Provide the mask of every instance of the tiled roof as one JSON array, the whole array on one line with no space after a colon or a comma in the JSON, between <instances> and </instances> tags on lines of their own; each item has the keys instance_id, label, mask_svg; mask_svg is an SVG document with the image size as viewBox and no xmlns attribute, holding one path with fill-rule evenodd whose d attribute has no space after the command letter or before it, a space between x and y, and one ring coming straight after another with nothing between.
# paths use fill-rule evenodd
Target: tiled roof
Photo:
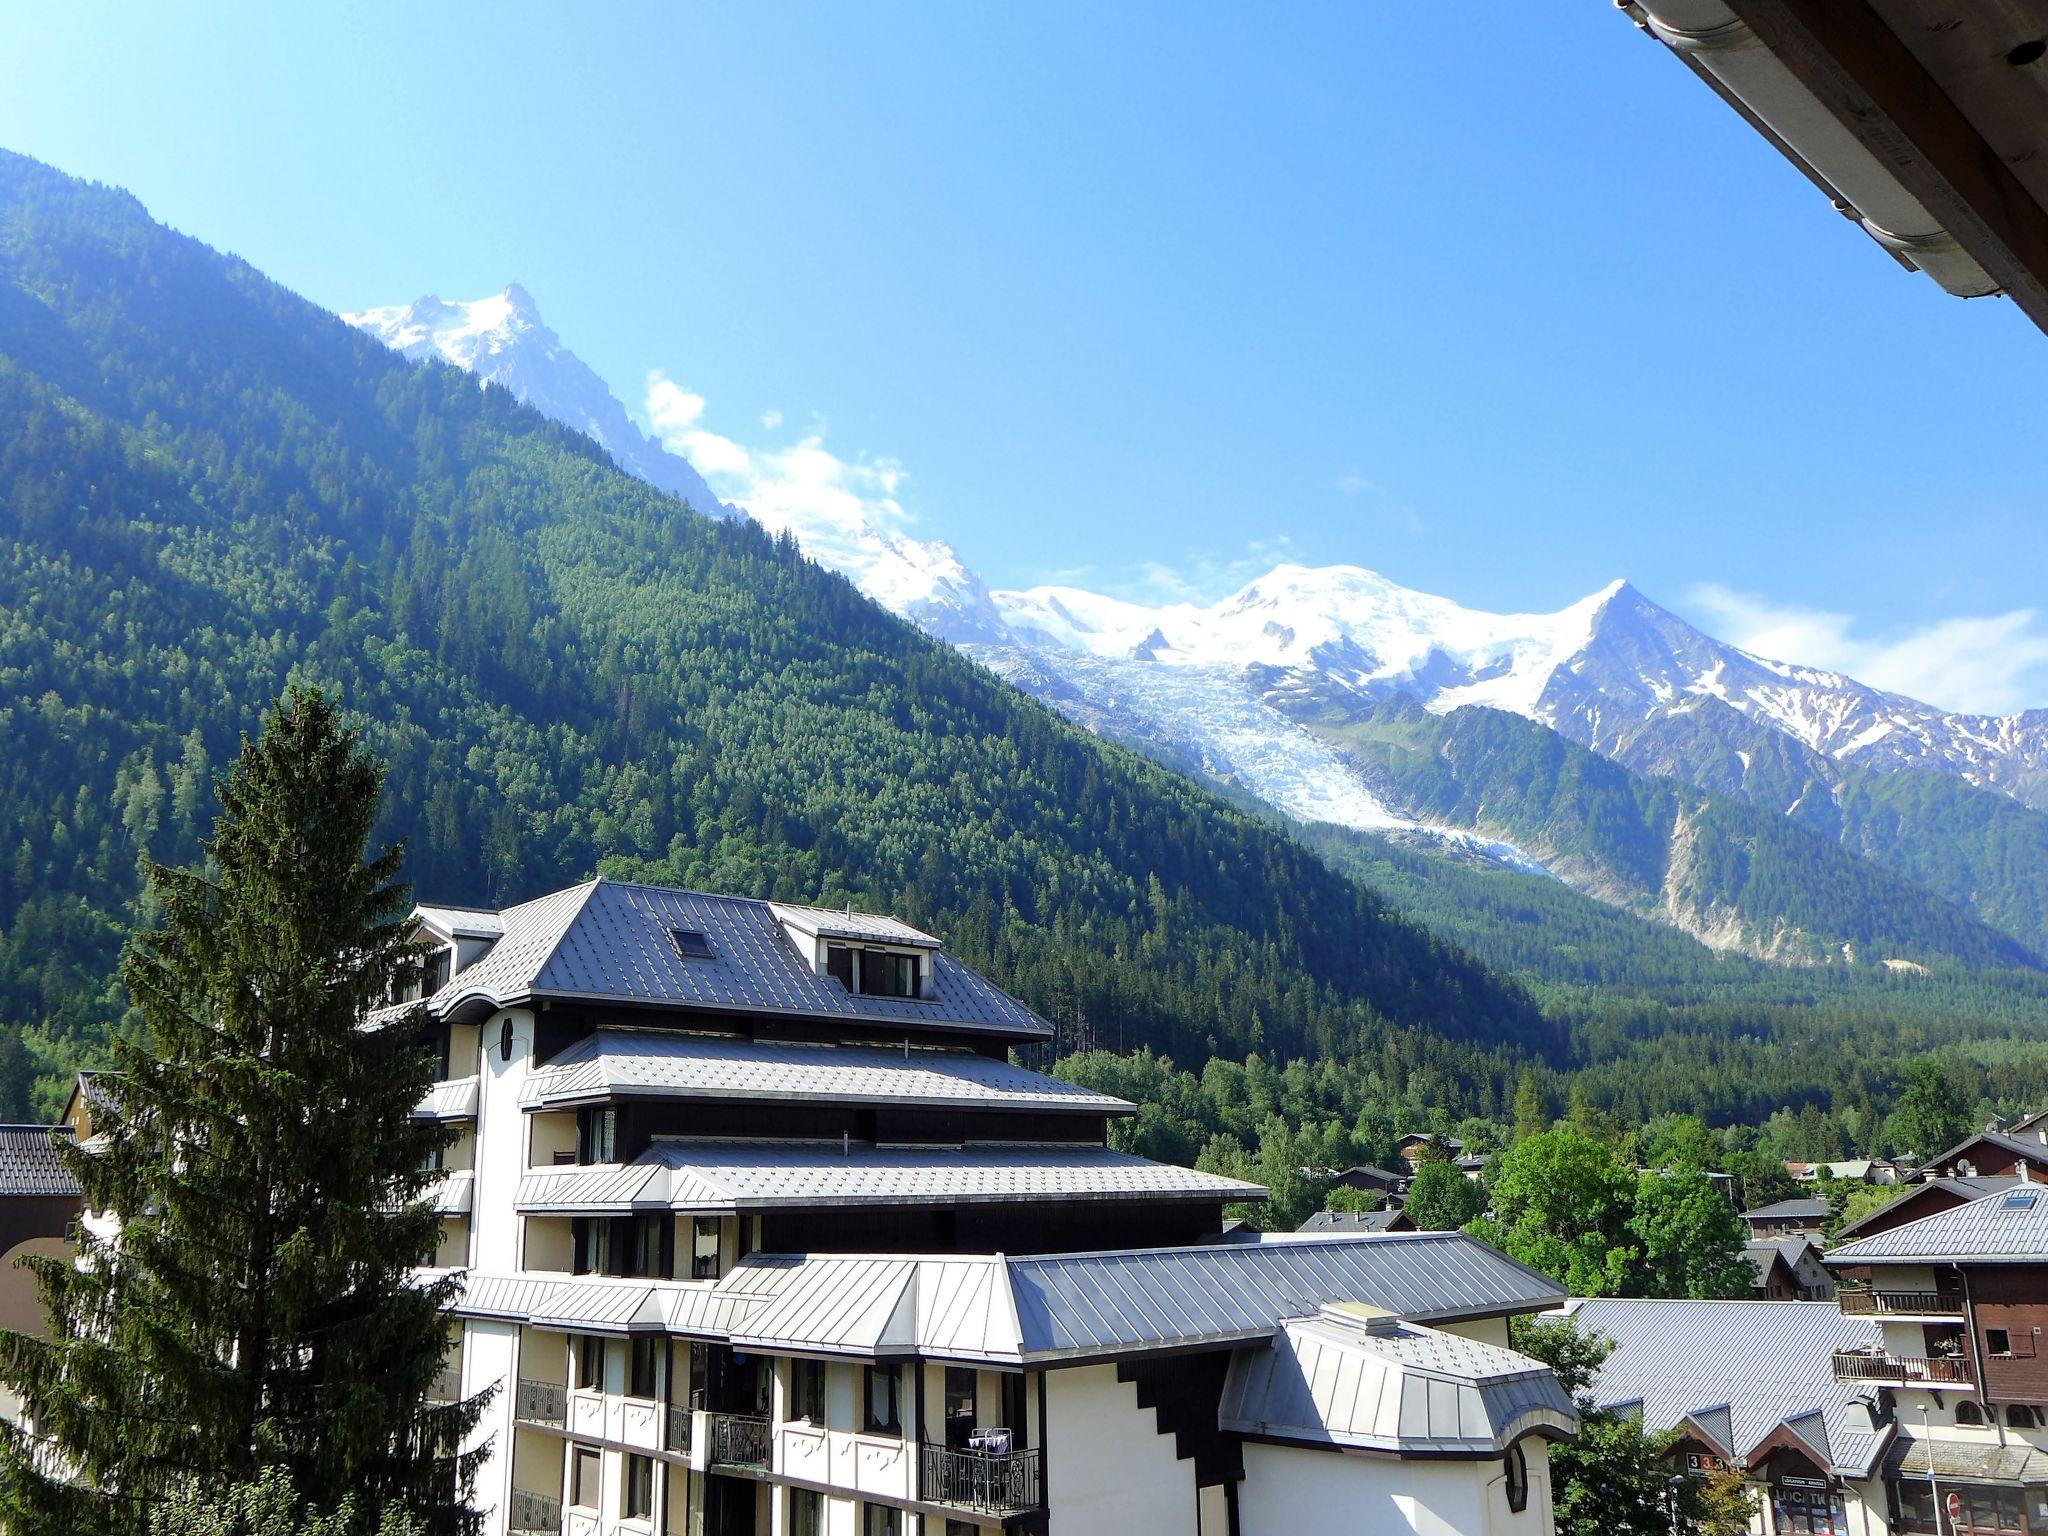
<instances>
[{"instance_id":1,"label":"tiled roof","mask_svg":"<svg viewBox=\"0 0 2048 1536\"><path fill-rule=\"evenodd\" d=\"M791 1100L956 1108L1008 1108L1123 1114L1133 1109L1126 1101L1062 1082L1027 1069L965 1051L764 1041L680 1032L598 1030L532 1074L522 1092L522 1104L535 1108L634 1096Z\"/></svg>"},{"instance_id":2,"label":"tiled roof","mask_svg":"<svg viewBox=\"0 0 2048 1536\"><path fill-rule=\"evenodd\" d=\"M1570 1315L1581 1331L1605 1335L1615 1346L1593 1385L1592 1400L1603 1409L1639 1404L1646 1427L1661 1433L1686 1418L1725 1425L1722 1449L1743 1460L1778 1427L1817 1414L1815 1422L1792 1427L1840 1472L1863 1476L1886 1444L1888 1432L1874 1429L1853 1385L1833 1379L1833 1354L1879 1344L1882 1331L1870 1320L1844 1317L1833 1304L1797 1301L1706 1301L1603 1298L1573 1301Z\"/></svg>"},{"instance_id":3,"label":"tiled roof","mask_svg":"<svg viewBox=\"0 0 2048 1536\"><path fill-rule=\"evenodd\" d=\"M61 1165L55 1146L55 1136L69 1133L44 1125L0 1126L0 1197L77 1197L82 1193L75 1177Z\"/></svg>"},{"instance_id":4,"label":"tiled roof","mask_svg":"<svg viewBox=\"0 0 2048 1536\"><path fill-rule=\"evenodd\" d=\"M970 1144L966 1146L885 1147L829 1141L660 1140L632 1164L533 1170L522 1177L516 1201L521 1212L617 1213L655 1209L713 1212L847 1205L946 1204L1027 1200L1240 1200L1265 1198L1262 1187L1139 1157L1098 1145Z\"/></svg>"},{"instance_id":5,"label":"tiled roof","mask_svg":"<svg viewBox=\"0 0 2048 1536\"><path fill-rule=\"evenodd\" d=\"M834 979L816 973L783 930L770 903L599 879L503 911L503 935L480 959L454 976L426 1004L437 1017L471 1002L494 1008L536 998L573 999L734 1014L802 1016L909 1029L961 1029L1035 1039L1050 1035L1050 1027L1019 1002L941 950L930 954L927 997L911 999L851 994ZM704 933L712 950L711 958L683 958L671 936L672 929Z\"/></svg>"},{"instance_id":6,"label":"tiled roof","mask_svg":"<svg viewBox=\"0 0 2048 1536\"><path fill-rule=\"evenodd\" d=\"M1831 1267L1869 1263L1986 1262L2041 1262L2048 1253L2048 1185L2015 1182L2008 1188L1837 1247L1825 1255Z\"/></svg>"},{"instance_id":7,"label":"tiled roof","mask_svg":"<svg viewBox=\"0 0 2048 1536\"><path fill-rule=\"evenodd\" d=\"M1779 1201L1743 1212L1743 1220L1776 1219L1788 1220L1807 1219L1824 1221L1831 1215L1832 1207L1825 1199L1814 1197L1797 1197Z\"/></svg>"},{"instance_id":8,"label":"tiled roof","mask_svg":"<svg viewBox=\"0 0 2048 1536\"><path fill-rule=\"evenodd\" d=\"M1285 1321L1269 1347L1239 1349L1232 1358L1218 1410L1219 1426L1226 1431L1396 1454L1498 1454L1526 1433L1568 1436L1577 1428L1578 1414L1555 1374L1541 1362L1504 1348L1413 1324L1359 1319L1328 1308L1314 1318Z\"/></svg>"}]
</instances>

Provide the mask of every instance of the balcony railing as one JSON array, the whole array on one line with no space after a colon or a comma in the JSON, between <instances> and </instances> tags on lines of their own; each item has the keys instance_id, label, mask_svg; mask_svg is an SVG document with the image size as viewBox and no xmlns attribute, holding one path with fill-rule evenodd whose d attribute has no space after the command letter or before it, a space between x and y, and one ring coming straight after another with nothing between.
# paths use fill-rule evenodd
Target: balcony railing
<instances>
[{"instance_id":1,"label":"balcony railing","mask_svg":"<svg viewBox=\"0 0 2048 1536\"><path fill-rule=\"evenodd\" d=\"M1834 1358L1834 1377L1839 1380L1870 1381L1953 1386L1971 1385L1974 1379L1970 1362L1962 1357L1916 1357L1836 1351Z\"/></svg>"},{"instance_id":2,"label":"balcony railing","mask_svg":"<svg viewBox=\"0 0 2048 1536\"><path fill-rule=\"evenodd\" d=\"M1854 1288L1841 1290L1837 1297L1840 1310L1845 1315L1963 1316L1963 1303L1959 1295L1927 1291L1907 1291Z\"/></svg>"},{"instance_id":3,"label":"balcony railing","mask_svg":"<svg viewBox=\"0 0 2048 1536\"><path fill-rule=\"evenodd\" d=\"M509 1530L518 1533L548 1533L557 1536L562 1527L562 1507L559 1497L515 1488L511 1492Z\"/></svg>"},{"instance_id":4,"label":"balcony railing","mask_svg":"<svg viewBox=\"0 0 2048 1536\"><path fill-rule=\"evenodd\" d=\"M923 1447L921 1496L928 1501L989 1514L1005 1516L1033 1510L1042 1506L1040 1454L1036 1449L996 1454L929 1445Z\"/></svg>"},{"instance_id":5,"label":"balcony railing","mask_svg":"<svg viewBox=\"0 0 2048 1536\"><path fill-rule=\"evenodd\" d=\"M426 1401L431 1404L445 1405L457 1402L461 1397L461 1375L459 1363L451 1362L444 1366L429 1385L426 1394Z\"/></svg>"},{"instance_id":6,"label":"balcony railing","mask_svg":"<svg viewBox=\"0 0 2048 1536\"><path fill-rule=\"evenodd\" d=\"M770 1465L770 1424L765 1416L720 1413L707 1414L709 1460L713 1465L765 1469Z\"/></svg>"},{"instance_id":7,"label":"balcony railing","mask_svg":"<svg viewBox=\"0 0 2048 1536\"><path fill-rule=\"evenodd\" d=\"M666 1409L664 1448L671 1453L687 1455L691 1449L693 1416L691 1409L684 1404L670 1404Z\"/></svg>"},{"instance_id":8,"label":"balcony railing","mask_svg":"<svg viewBox=\"0 0 2048 1536\"><path fill-rule=\"evenodd\" d=\"M567 1394L565 1386L559 1383L520 1379L516 1386L515 1417L526 1422L556 1427L565 1426L567 1414Z\"/></svg>"}]
</instances>

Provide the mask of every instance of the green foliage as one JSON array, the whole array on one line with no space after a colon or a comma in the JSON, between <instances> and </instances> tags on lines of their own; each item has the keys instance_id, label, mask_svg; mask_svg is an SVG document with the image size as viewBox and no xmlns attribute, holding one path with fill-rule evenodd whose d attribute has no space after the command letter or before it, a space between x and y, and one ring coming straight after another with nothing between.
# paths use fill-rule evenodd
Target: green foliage
<instances>
[{"instance_id":1,"label":"green foliage","mask_svg":"<svg viewBox=\"0 0 2048 1536\"><path fill-rule=\"evenodd\" d=\"M380 1519L366 1515L361 1501L351 1494L330 1512L321 1512L300 1496L282 1466L265 1468L253 1481L220 1488L194 1480L182 1486L151 1510L148 1536L426 1536L425 1528L397 1506L387 1506Z\"/></svg>"},{"instance_id":2,"label":"green foliage","mask_svg":"<svg viewBox=\"0 0 2048 1536\"><path fill-rule=\"evenodd\" d=\"M1341 1185L1334 1185L1326 1192L1323 1209L1340 1213L1365 1213L1381 1210L1384 1206L1386 1197L1382 1191L1367 1189L1356 1189Z\"/></svg>"},{"instance_id":3,"label":"green foliage","mask_svg":"<svg viewBox=\"0 0 2048 1536\"><path fill-rule=\"evenodd\" d=\"M1478 1181L1468 1178L1452 1164L1439 1160L1419 1164L1403 1205L1407 1215L1421 1230L1440 1231L1459 1230L1482 1214L1486 1203L1485 1192Z\"/></svg>"},{"instance_id":4,"label":"green foliage","mask_svg":"<svg viewBox=\"0 0 2048 1536\"><path fill-rule=\"evenodd\" d=\"M1674 1531L1693 1536L1735 1536L1746 1529L1752 1509L1739 1483L1694 1478L1679 1470L1669 1456L1673 1436L1649 1432L1636 1417L1597 1413L1584 1417L1578 1440L1550 1447L1555 1523L1559 1536L1671 1536Z\"/></svg>"},{"instance_id":5,"label":"green foliage","mask_svg":"<svg viewBox=\"0 0 2048 1536\"><path fill-rule=\"evenodd\" d=\"M1753 1292L1753 1273L1742 1252L1748 1233L1733 1204L1698 1167L1683 1165L1640 1173L1629 1230L1640 1252L1630 1290L1643 1296L1703 1299L1747 1298Z\"/></svg>"},{"instance_id":6,"label":"green foliage","mask_svg":"<svg viewBox=\"0 0 2048 1536\"><path fill-rule=\"evenodd\" d=\"M1402 1095L1419 1078L1440 1102L1483 1099L1518 1052L1554 1053L1561 1043L1534 1003L1276 830L1160 767L1093 738L892 617L752 524L712 523L612 467L594 445L449 368L414 366L235 262L151 223L133 199L0 155L0 741L0 826L0 1016L23 1024L50 1109L69 1068L101 1059L127 1000L107 983L120 934L140 915L142 859L192 860L206 773L288 679L321 681L346 702L389 767L380 835L406 841L408 877L436 899L504 904L604 871L747 895L882 906L944 933L952 949L1054 1021L1064 1050L1150 1045L1198 1062L1214 1054L1371 1059Z\"/></svg>"},{"instance_id":7,"label":"green foliage","mask_svg":"<svg viewBox=\"0 0 2048 1536\"><path fill-rule=\"evenodd\" d=\"M1932 1159L1969 1135L1970 1123L1962 1103L1942 1064L1931 1059L1909 1063L1905 1071L1905 1089L1885 1127L1892 1143L1922 1159Z\"/></svg>"},{"instance_id":8,"label":"green foliage","mask_svg":"<svg viewBox=\"0 0 2048 1536\"><path fill-rule=\"evenodd\" d=\"M1849 1185L1841 1191L1828 1225L1828 1236L1832 1239L1836 1233L1883 1208L1910 1191L1915 1186L1868 1184L1859 1183Z\"/></svg>"},{"instance_id":9,"label":"green foliage","mask_svg":"<svg viewBox=\"0 0 2048 1536\"><path fill-rule=\"evenodd\" d=\"M412 1115L434 1072L414 1015L362 1022L418 966L396 848L366 859L383 773L319 692L291 690L217 785L220 807L201 871L148 867L160 924L131 941L122 974L146 1021L153 1049L117 1041L114 1072L99 1079L93 1148L61 1147L90 1210L106 1214L119 1236L83 1228L76 1256L31 1261L51 1323L47 1338L0 1334L0 1378L19 1395L31 1422L83 1476L75 1483L44 1479L28 1447L5 1441L0 1516L16 1532L128 1532L164 1493L245 1483L275 1465L320 1509L355 1496L367 1518L397 1505L439 1534L475 1528L463 1500L474 1457L447 1452L477 1421L482 1400L434 1408L425 1399L444 1355L454 1282L413 1283L440 1237L423 1170L448 1133Z\"/></svg>"},{"instance_id":10,"label":"green foliage","mask_svg":"<svg viewBox=\"0 0 2048 1536\"><path fill-rule=\"evenodd\" d=\"M1527 1138L1496 1158L1491 1186L1492 1214L1469 1223L1468 1230L1517 1259L1555 1277L1576 1296L1624 1294L1640 1251L1630 1230L1636 1183L1635 1176L1609 1148L1575 1131L1563 1129Z\"/></svg>"},{"instance_id":11,"label":"green foliage","mask_svg":"<svg viewBox=\"0 0 2048 1536\"><path fill-rule=\"evenodd\" d=\"M1583 1413L1590 1412L1588 1396L1600 1368L1613 1351L1613 1342L1603 1334L1581 1330L1569 1317L1520 1317L1510 1318L1510 1337L1513 1348L1549 1366Z\"/></svg>"}]
</instances>

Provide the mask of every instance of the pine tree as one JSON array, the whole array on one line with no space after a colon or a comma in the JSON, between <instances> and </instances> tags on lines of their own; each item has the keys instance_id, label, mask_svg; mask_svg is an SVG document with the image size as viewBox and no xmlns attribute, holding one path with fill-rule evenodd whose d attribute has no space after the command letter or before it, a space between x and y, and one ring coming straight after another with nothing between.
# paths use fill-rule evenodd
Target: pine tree
<instances>
[{"instance_id":1,"label":"pine tree","mask_svg":"<svg viewBox=\"0 0 2048 1536\"><path fill-rule=\"evenodd\" d=\"M417 963L398 847L365 860L383 773L321 692L292 688L216 787L220 804L203 871L149 867L163 925L131 940L121 974L151 1032L153 1050L116 1042L116 1072L101 1076L93 1144L65 1151L91 1211L110 1217L112 1236L81 1230L79 1263L45 1259L34 1266L51 1323L48 1340L0 1334L0 1378L19 1393L42 1447L11 1432L0 1446L0 1526L19 1535L137 1532L166 1493L247 1484L274 1466L316 1507L337 1508L351 1493L370 1525L397 1506L440 1536L474 1529L465 1494L474 1459L453 1450L478 1419L482 1401L429 1408L425 1397L445 1352L450 1283L414 1284L439 1236L423 1170L447 1133L410 1117L433 1073L416 1014L365 1021ZM52 1453L78 1477L56 1482L38 1472Z\"/></svg>"}]
</instances>

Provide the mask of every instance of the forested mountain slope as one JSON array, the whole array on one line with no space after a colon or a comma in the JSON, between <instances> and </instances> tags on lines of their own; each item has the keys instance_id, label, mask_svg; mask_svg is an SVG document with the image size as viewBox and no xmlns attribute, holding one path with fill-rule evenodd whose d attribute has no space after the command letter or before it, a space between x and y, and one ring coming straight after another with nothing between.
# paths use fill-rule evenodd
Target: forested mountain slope
<instances>
[{"instance_id":1,"label":"forested mountain slope","mask_svg":"<svg viewBox=\"0 0 2048 1536\"><path fill-rule=\"evenodd\" d=\"M138 894L140 859L191 860L210 811L206 777L289 676L332 682L390 761L386 834L407 838L417 888L439 899L506 902L582 877L594 867L739 893L884 903L930 926L1079 1039L1181 1052L1376 1053L1394 1073L1499 1081L1501 1046L1554 1049L1553 1031L1524 992L1408 922L1294 842L1174 774L1087 735L894 618L752 525L711 522L614 467L593 444L447 367L415 367L233 259L154 224L136 200L0 153L0 802L13 843L0 858L0 1016L28 1029L47 1067L79 1059L121 1011L106 979Z\"/></svg>"}]
</instances>

